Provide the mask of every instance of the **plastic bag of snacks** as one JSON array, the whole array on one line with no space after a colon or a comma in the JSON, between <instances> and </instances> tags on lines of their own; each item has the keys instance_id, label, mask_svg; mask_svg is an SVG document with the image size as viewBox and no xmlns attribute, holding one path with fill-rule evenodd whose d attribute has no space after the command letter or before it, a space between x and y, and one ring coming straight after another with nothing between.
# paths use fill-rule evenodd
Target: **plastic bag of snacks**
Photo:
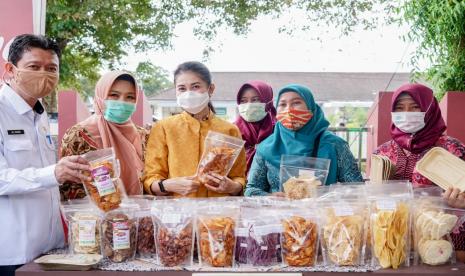
<instances>
[{"instance_id":1,"label":"plastic bag of snacks","mask_svg":"<svg viewBox=\"0 0 465 276\"><path fill-rule=\"evenodd\" d=\"M216 183L208 180L207 175L212 173L216 173L222 176L227 176L235 162L245 143L242 139L211 131L209 131L205 139L202 157L199 163L196 176L202 184L207 184L216 186Z\"/></svg>"},{"instance_id":2,"label":"plastic bag of snacks","mask_svg":"<svg viewBox=\"0 0 465 276\"><path fill-rule=\"evenodd\" d=\"M441 187L437 186L431 186L427 187L422 187L414 188L413 191L414 198L425 197L441 197L444 191Z\"/></svg>"},{"instance_id":3,"label":"plastic bag of snacks","mask_svg":"<svg viewBox=\"0 0 465 276\"><path fill-rule=\"evenodd\" d=\"M194 230L195 214L194 201L185 199L169 199L165 200L157 200L152 207L153 218L156 225L156 233L155 238L157 249L157 262L162 265L168 267L192 265L193 261L194 239Z\"/></svg>"},{"instance_id":4,"label":"plastic bag of snacks","mask_svg":"<svg viewBox=\"0 0 465 276\"><path fill-rule=\"evenodd\" d=\"M263 197L250 197L242 199L240 206L240 214L237 227L236 228L236 238L235 259L238 265L248 265L248 247L249 237L253 221L249 215L255 216L253 215L257 213L255 211L252 213L248 213L249 209L251 204L255 206L260 205L256 199L265 198Z\"/></svg>"},{"instance_id":5,"label":"plastic bag of snacks","mask_svg":"<svg viewBox=\"0 0 465 276\"><path fill-rule=\"evenodd\" d=\"M326 159L306 157L304 156L282 155L280 166L280 182L282 186L281 189L285 194L287 198L294 199L300 199L314 197L316 187L320 186L326 182L327 175L329 170L330 160Z\"/></svg>"},{"instance_id":6,"label":"plastic bag of snacks","mask_svg":"<svg viewBox=\"0 0 465 276\"><path fill-rule=\"evenodd\" d=\"M131 260L135 257L137 237L137 220L134 213L137 211L137 207L131 206L124 206L106 213L101 228L102 242L101 240L103 256L113 262L118 263Z\"/></svg>"},{"instance_id":7,"label":"plastic bag of snacks","mask_svg":"<svg viewBox=\"0 0 465 276\"><path fill-rule=\"evenodd\" d=\"M367 185L367 193L369 194L370 208L370 220L371 242L372 248L371 252L373 265L379 264L383 268L392 268L396 269L402 266L409 266L411 237L410 233L411 221L411 216L410 203L412 199L412 189L409 182L399 182L401 183L377 184Z\"/></svg>"},{"instance_id":8,"label":"plastic bag of snacks","mask_svg":"<svg viewBox=\"0 0 465 276\"><path fill-rule=\"evenodd\" d=\"M344 266L356 266L364 263L364 258L367 234L368 230L369 212L368 213L369 206L366 198L365 185L331 185L331 192L322 197L318 200L319 204L322 208L322 212L320 218L322 252L324 263L329 265Z\"/></svg>"},{"instance_id":9,"label":"plastic bag of snacks","mask_svg":"<svg viewBox=\"0 0 465 276\"><path fill-rule=\"evenodd\" d=\"M240 265L253 267L260 266L274 266L282 263L282 255L280 242L282 231L282 226L279 219L275 215L276 209L271 206L251 204L246 204L241 207L239 226L236 230L237 234L236 249L236 260Z\"/></svg>"},{"instance_id":10,"label":"plastic bag of snacks","mask_svg":"<svg viewBox=\"0 0 465 276\"><path fill-rule=\"evenodd\" d=\"M207 267L232 267L233 263L236 238L235 228L236 228L239 215L239 206L237 202L227 201L223 203L219 201L209 201L207 200L200 205L197 214L197 236L199 259L200 266Z\"/></svg>"},{"instance_id":11,"label":"plastic bag of snacks","mask_svg":"<svg viewBox=\"0 0 465 276\"><path fill-rule=\"evenodd\" d=\"M423 197L416 198L415 203L413 224L415 248L415 256L414 260L415 264L423 264L435 266L438 265L455 263L454 245L451 238L451 234L462 226L465 221L465 210L455 209L448 207L440 197Z\"/></svg>"},{"instance_id":12,"label":"plastic bag of snacks","mask_svg":"<svg viewBox=\"0 0 465 276\"><path fill-rule=\"evenodd\" d=\"M94 151L84 154L83 156L90 164L91 169L90 170L92 181L90 182L84 182L84 186L87 194L91 199L102 211L106 212L118 208L126 195L123 183L119 178L120 170L113 148L107 148Z\"/></svg>"},{"instance_id":13,"label":"plastic bag of snacks","mask_svg":"<svg viewBox=\"0 0 465 276\"><path fill-rule=\"evenodd\" d=\"M138 205L139 209L135 213L138 223L137 244L136 256L142 258L155 258L156 249L154 236L155 232L154 229L154 225L151 212L151 208L155 197L150 195L134 195L129 197L130 201Z\"/></svg>"},{"instance_id":14,"label":"plastic bag of snacks","mask_svg":"<svg viewBox=\"0 0 465 276\"><path fill-rule=\"evenodd\" d=\"M303 201L301 200L294 205L290 203L288 207L280 207L279 216L283 229L283 233L281 237L281 245L284 264L295 267L310 267L316 265L317 252L319 243L318 236L318 219L314 207L313 201Z\"/></svg>"},{"instance_id":15,"label":"plastic bag of snacks","mask_svg":"<svg viewBox=\"0 0 465 276\"><path fill-rule=\"evenodd\" d=\"M101 239L100 235L101 231L102 213L99 209L94 206L86 199L80 199L64 202L61 207L68 225L68 231L69 253L72 254L101 254L101 244L100 246Z\"/></svg>"}]
</instances>

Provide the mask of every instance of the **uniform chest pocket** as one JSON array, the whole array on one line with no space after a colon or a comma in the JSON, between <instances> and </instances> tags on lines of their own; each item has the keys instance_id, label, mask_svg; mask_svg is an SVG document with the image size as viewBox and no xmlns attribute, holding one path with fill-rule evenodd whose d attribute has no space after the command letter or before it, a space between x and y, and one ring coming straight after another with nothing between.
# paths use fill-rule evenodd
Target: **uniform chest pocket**
<instances>
[{"instance_id":1,"label":"uniform chest pocket","mask_svg":"<svg viewBox=\"0 0 465 276\"><path fill-rule=\"evenodd\" d=\"M28 139L10 139L5 141L5 147L7 150L16 152L19 151L28 151L33 149L33 147L32 142Z\"/></svg>"}]
</instances>

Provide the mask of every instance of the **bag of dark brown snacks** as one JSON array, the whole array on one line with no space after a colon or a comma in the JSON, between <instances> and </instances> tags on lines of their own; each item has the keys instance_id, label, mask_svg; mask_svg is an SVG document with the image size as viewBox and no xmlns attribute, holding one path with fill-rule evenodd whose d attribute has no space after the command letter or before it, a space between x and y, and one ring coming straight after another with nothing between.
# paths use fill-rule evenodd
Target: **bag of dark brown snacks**
<instances>
[{"instance_id":1,"label":"bag of dark brown snacks","mask_svg":"<svg viewBox=\"0 0 465 276\"><path fill-rule=\"evenodd\" d=\"M137 209L133 207L122 207L106 213L102 223L101 238L102 236L102 252L104 257L115 263L119 263L134 259L136 251L137 233L137 220L134 214Z\"/></svg>"},{"instance_id":2,"label":"bag of dark brown snacks","mask_svg":"<svg viewBox=\"0 0 465 276\"><path fill-rule=\"evenodd\" d=\"M185 266L192 265L193 261L194 237L194 225L195 209L190 200L184 199L169 199L167 200L157 200L152 209L153 218L156 226L156 231L155 240L157 251L157 260L159 264L166 267Z\"/></svg>"},{"instance_id":3,"label":"bag of dark brown snacks","mask_svg":"<svg viewBox=\"0 0 465 276\"><path fill-rule=\"evenodd\" d=\"M149 259L156 259L156 249L154 235L155 235L154 228L154 223L152 218L151 209L155 197L151 195L134 195L129 197L130 201L138 205L139 209L135 214L138 222L137 247L136 253L136 257L140 258Z\"/></svg>"}]
</instances>

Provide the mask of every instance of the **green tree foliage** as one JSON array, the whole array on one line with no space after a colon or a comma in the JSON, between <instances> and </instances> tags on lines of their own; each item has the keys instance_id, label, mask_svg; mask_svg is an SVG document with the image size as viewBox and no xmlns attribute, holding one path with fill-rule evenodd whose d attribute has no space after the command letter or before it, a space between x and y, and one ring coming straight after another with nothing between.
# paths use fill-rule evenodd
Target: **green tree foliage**
<instances>
[{"instance_id":1,"label":"green tree foliage","mask_svg":"<svg viewBox=\"0 0 465 276\"><path fill-rule=\"evenodd\" d=\"M297 28L308 29L321 24L336 26L343 33L348 33L356 26L373 27L378 17L372 15L375 10L388 10L392 6L390 0L98 0L47 0L46 34L57 40L63 51L61 74L61 87L81 89L81 79L88 79L91 83L97 80L99 70L105 67L113 68L119 65L119 61L131 50L142 52L153 49L165 49L171 46L174 29L180 23L191 22L200 40L214 40L218 31L227 28L238 34L246 34L252 22L261 16L288 17L290 23L283 26L282 31L291 32ZM292 19L296 10L302 11L308 22L301 26L294 26Z\"/></svg>"},{"instance_id":2,"label":"green tree foliage","mask_svg":"<svg viewBox=\"0 0 465 276\"><path fill-rule=\"evenodd\" d=\"M168 48L172 34L173 23L177 20L154 10L151 0L130 1L126 0L105 0L101 1L85 0L47 0L46 34L58 42L63 52L61 68L61 85L64 87L81 88L80 81L84 78L95 82L99 76L98 72L104 65L112 68L118 64L120 59L127 54L127 50L134 49L141 52L149 49Z\"/></svg>"},{"instance_id":3,"label":"green tree foliage","mask_svg":"<svg viewBox=\"0 0 465 276\"><path fill-rule=\"evenodd\" d=\"M424 77L434 85L440 98L445 91L465 91L465 1L461 0L412 0L404 2L399 11L403 15L404 20L411 25L411 29L407 39L418 42L419 46L412 61L415 66L416 64L417 77ZM419 72L418 63L421 58L425 58L430 61L431 65L423 74Z\"/></svg>"},{"instance_id":4,"label":"green tree foliage","mask_svg":"<svg viewBox=\"0 0 465 276\"><path fill-rule=\"evenodd\" d=\"M168 88L172 86L172 82L168 79L169 73L161 67L155 65L150 62L142 62L137 65L136 71L136 76L138 80L146 95L149 96L155 95L156 93Z\"/></svg>"},{"instance_id":5,"label":"green tree foliage","mask_svg":"<svg viewBox=\"0 0 465 276\"><path fill-rule=\"evenodd\" d=\"M362 107L356 107L346 106L342 107L336 112L328 114L328 119L333 127L338 127L342 122L346 128L360 128L365 126L367 119L368 108Z\"/></svg>"}]
</instances>

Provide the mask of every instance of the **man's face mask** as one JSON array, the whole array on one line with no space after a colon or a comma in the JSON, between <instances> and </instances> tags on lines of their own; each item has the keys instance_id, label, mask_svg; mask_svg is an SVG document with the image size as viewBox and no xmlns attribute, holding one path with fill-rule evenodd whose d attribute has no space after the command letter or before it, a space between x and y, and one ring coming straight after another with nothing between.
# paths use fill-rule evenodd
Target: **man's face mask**
<instances>
[{"instance_id":1,"label":"man's face mask","mask_svg":"<svg viewBox=\"0 0 465 276\"><path fill-rule=\"evenodd\" d=\"M58 83L59 77L58 72L37 71L22 69L20 69L14 66L14 76L12 80L21 91L31 97L35 99L39 99L44 97L50 94L56 87Z\"/></svg>"}]
</instances>

